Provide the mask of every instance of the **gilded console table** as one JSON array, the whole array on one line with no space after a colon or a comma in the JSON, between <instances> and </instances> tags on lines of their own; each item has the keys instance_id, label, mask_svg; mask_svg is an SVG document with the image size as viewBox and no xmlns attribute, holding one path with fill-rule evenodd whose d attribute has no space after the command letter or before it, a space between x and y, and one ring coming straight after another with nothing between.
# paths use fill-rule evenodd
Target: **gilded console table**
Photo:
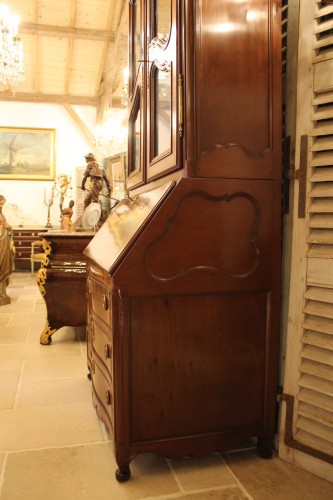
<instances>
[{"instance_id":1,"label":"gilded console table","mask_svg":"<svg viewBox=\"0 0 333 500\"><path fill-rule=\"evenodd\" d=\"M45 258L37 274L37 282L40 292L44 299L47 310L47 317L46 324L40 336L40 343L46 345L51 343L53 334L63 326L86 326L86 260L82 253L96 232L79 232L49 231L39 235L43 240L43 247L45 254Z\"/></svg>"}]
</instances>

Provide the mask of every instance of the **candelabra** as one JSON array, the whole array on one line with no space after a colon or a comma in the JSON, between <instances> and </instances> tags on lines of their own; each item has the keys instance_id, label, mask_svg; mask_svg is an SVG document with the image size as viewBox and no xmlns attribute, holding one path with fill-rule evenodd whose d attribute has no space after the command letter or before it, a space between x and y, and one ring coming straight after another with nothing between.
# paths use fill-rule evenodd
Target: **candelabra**
<instances>
[{"instance_id":1,"label":"candelabra","mask_svg":"<svg viewBox=\"0 0 333 500\"><path fill-rule=\"evenodd\" d=\"M52 187L51 196L47 201L46 193L44 189L44 204L48 207L47 216L47 222L45 226L47 228L51 228L53 227L50 221L50 208L53 204L54 192Z\"/></svg>"},{"instance_id":2,"label":"candelabra","mask_svg":"<svg viewBox=\"0 0 333 500\"><path fill-rule=\"evenodd\" d=\"M53 187L54 195L59 197L60 218L60 222L62 222L63 216L63 205L65 197L72 196L72 177L67 175L68 174L60 174L55 181Z\"/></svg>"}]
</instances>

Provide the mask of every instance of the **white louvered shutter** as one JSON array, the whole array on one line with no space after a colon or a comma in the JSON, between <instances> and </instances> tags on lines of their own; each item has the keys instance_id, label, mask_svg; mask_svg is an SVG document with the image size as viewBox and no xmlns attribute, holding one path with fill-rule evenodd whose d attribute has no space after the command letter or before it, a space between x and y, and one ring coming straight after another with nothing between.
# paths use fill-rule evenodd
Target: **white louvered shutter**
<instances>
[{"instance_id":1,"label":"white louvered shutter","mask_svg":"<svg viewBox=\"0 0 333 500\"><path fill-rule=\"evenodd\" d=\"M300 137L308 136L306 170L307 174L306 195L306 207L304 218L298 219L299 187L295 181L295 205L292 244L291 273L289 307L289 322L286 344L286 366L284 382L284 396L286 411L281 423L279 453L281 457L333 482L333 1L300 0L300 25L296 141L296 168L301 164L304 151L300 150Z\"/></svg>"}]
</instances>

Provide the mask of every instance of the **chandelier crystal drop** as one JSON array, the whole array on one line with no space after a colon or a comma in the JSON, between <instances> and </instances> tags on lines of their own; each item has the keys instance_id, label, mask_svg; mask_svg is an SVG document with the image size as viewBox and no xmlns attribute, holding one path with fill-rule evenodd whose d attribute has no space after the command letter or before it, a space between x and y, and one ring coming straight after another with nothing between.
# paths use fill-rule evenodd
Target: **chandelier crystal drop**
<instances>
[{"instance_id":1,"label":"chandelier crystal drop","mask_svg":"<svg viewBox=\"0 0 333 500\"><path fill-rule=\"evenodd\" d=\"M24 79L23 58L23 47L22 42L18 34L19 17L15 14L11 14L7 6L8 5L0 5L0 82L15 95L15 89L18 83Z\"/></svg>"}]
</instances>

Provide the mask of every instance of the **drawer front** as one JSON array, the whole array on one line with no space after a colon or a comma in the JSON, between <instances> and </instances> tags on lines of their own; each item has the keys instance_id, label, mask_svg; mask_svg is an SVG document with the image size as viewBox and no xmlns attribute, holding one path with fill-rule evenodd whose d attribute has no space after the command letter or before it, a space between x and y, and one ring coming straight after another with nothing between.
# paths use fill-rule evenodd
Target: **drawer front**
<instances>
[{"instance_id":1,"label":"drawer front","mask_svg":"<svg viewBox=\"0 0 333 500\"><path fill-rule=\"evenodd\" d=\"M107 327L111 328L111 305L112 307L111 298L111 291L105 284L95 280L90 280L89 285L89 292L91 293L92 301L92 310L94 314L104 322Z\"/></svg>"},{"instance_id":2,"label":"drawer front","mask_svg":"<svg viewBox=\"0 0 333 500\"><path fill-rule=\"evenodd\" d=\"M114 430L114 411L113 390L111 378L107 377L102 369L101 370L97 360L93 358L92 365L92 377L93 399L97 412L98 416L104 421L108 428L110 434L113 434Z\"/></svg>"},{"instance_id":3,"label":"drawer front","mask_svg":"<svg viewBox=\"0 0 333 500\"><path fill-rule=\"evenodd\" d=\"M112 378L113 372L113 365L112 361L113 357L111 337L98 325L96 321L91 323L92 335L92 343L93 349L105 367Z\"/></svg>"}]
</instances>

